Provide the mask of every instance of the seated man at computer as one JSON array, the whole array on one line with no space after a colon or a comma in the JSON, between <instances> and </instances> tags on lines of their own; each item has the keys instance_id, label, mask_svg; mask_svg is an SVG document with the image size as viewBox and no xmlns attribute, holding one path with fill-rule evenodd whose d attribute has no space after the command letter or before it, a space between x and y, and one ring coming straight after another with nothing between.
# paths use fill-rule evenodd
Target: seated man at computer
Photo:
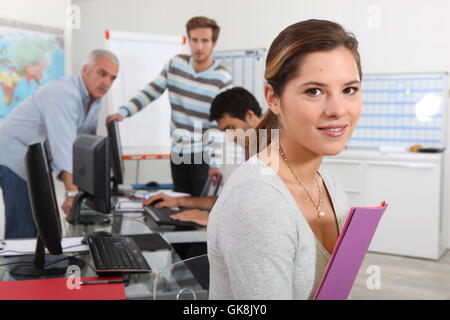
<instances>
[{"instance_id":1,"label":"seated man at computer","mask_svg":"<svg viewBox=\"0 0 450 320\"><path fill-rule=\"evenodd\" d=\"M23 238L36 237L37 230L32 215L27 185L27 179L24 160L28 144L36 137L41 136L48 141L52 156L52 165L56 176L64 182L66 193L66 199L62 208L67 215L70 211L77 188L73 183L72 170L72 146L78 134L85 133L90 134L95 133L101 104L100 100L110 88L118 73L118 58L108 50L94 50L90 54L81 71L67 78L54 81L44 86L14 109L0 127L0 188L2 189L5 206L5 238Z\"/></svg>"},{"instance_id":2,"label":"seated man at computer","mask_svg":"<svg viewBox=\"0 0 450 320\"><path fill-rule=\"evenodd\" d=\"M210 121L217 121L218 128L223 131L228 130L236 130L240 129L244 131L249 129L256 128L260 121L262 113L259 103L251 93L242 87L234 87L223 92L216 96L211 105L210 112ZM146 199L143 205L155 205L155 207L171 207L188 208L192 210L184 210L179 213L170 216L174 220L194 222L203 226L207 225L209 213L217 200L217 196L203 197L173 197L160 193ZM241 144L242 140L233 135L227 137Z\"/></svg>"}]
</instances>

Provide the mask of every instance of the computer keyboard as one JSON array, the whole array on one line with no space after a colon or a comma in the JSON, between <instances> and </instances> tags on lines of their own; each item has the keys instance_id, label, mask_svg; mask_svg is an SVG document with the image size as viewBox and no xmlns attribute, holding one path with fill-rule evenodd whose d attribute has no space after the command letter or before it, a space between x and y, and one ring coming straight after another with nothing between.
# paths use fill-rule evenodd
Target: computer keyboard
<instances>
[{"instance_id":1,"label":"computer keyboard","mask_svg":"<svg viewBox=\"0 0 450 320\"><path fill-rule=\"evenodd\" d=\"M153 206L144 206L144 211L157 223L163 225L171 225L184 227L195 228L199 227L195 222L183 221L179 221L171 219L170 216L173 214L180 212L181 211L176 210L166 207L157 208Z\"/></svg>"},{"instance_id":2,"label":"computer keyboard","mask_svg":"<svg viewBox=\"0 0 450 320\"><path fill-rule=\"evenodd\" d=\"M117 273L146 273L151 271L151 269L144 257L140 249L134 240L130 237L116 236L90 236L88 239L88 243L92 257L93 257L95 268L98 275L109 275Z\"/></svg>"},{"instance_id":3,"label":"computer keyboard","mask_svg":"<svg viewBox=\"0 0 450 320\"><path fill-rule=\"evenodd\" d=\"M169 216L173 214L177 212L176 211L170 208L166 207L159 208L153 207L148 207L148 210L154 213L157 218L158 219L165 222L174 221Z\"/></svg>"}]
</instances>

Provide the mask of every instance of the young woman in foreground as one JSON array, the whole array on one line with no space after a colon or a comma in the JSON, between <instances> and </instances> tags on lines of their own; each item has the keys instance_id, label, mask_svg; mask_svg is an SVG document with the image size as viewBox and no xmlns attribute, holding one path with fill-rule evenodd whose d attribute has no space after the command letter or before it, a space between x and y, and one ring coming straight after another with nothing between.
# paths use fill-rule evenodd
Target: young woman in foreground
<instances>
[{"instance_id":1,"label":"young woman in foreground","mask_svg":"<svg viewBox=\"0 0 450 320\"><path fill-rule=\"evenodd\" d=\"M210 264L210 299L312 299L321 279L348 212L346 196L340 184L321 167L324 156L336 155L343 150L354 129L361 111L361 69L357 40L337 23L321 20L308 20L291 25L281 32L273 42L267 55L265 77L267 82L264 91L269 110L260 127L266 129L279 129L279 139L273 135L269 146L251 158L233 172L210 215L208 230L208 252Z\"/></svg>"}]
</instances>

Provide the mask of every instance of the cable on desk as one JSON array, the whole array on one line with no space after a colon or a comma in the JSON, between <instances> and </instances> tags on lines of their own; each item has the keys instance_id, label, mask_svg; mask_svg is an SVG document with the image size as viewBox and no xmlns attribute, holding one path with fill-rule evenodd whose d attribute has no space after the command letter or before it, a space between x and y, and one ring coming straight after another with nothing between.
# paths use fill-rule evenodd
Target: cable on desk
<instances>
[{"instance_id":1,"label":"cable on desk","mask_svg":"<svg viewBox=\"0 0 450 320\"><path fill-rule=\"evenodd\" d=\"M45 264L45 267L47 267L54 264L62 261L67 260L71 258L77 257L86 254L84 253L80 253L78 254L70 256L67 256L65 257Z\"/></svg>"},{"instance_id":2,"label":"cable on desk","mask_svg":"<svg viewBox=\"0 0 450 320\"><path fill-rule=\"evenodd\" d=\"M17 262L6 263L4 264L0 264L0 267L11 265L18 264L28 265L32 265L34 264L30 262L30 263L19 262L15 261Z\"/></svg>"},{"instance_id":3,"label":"cable on desk","mask_svg":"<svg viewBox=\"0 0 450 320\"><path fill-rule=\"evenodd\" d=\"M59 262L62 261L69 259L73 257L81 256L82 255L86 253L79 253L79 254L68 256L65 257L45 264L45 268L46 267ZM16 261L10 263L0 264L0 268L1 267L9 265L19 264L28 265L33 265L33 264L30 260L29 264L28 262L20 262Z\"/></svg>"},{"instance_id":4,"label":"cable on desk","mask_svg":"<svg viewBox=\"0 0 450 320\"><path fill-rule=\"evenodd\" d=\"M26 255L33 255L34 253L35 252L28 251L24 251L8 250L3 250L5 251L0 251L0 253L3 253L1 254L8 252L21 254Z\"/></svg>"},{"instance_id":5,"label":"cable on desk","mask_svg":"<svg viewBox=\"0 0 450 320\"><path fill-rule=\"evenodd\" d=\"M0 254L1 252L2 254L8 252L21 254L26 255L32 255L36 252L29 251L25 251L7 250L3 250L5 251L0 250ZM76 247L84 245L80 243L80 244L73 245L66 247L62 248L63 251L67 249L69 249L75 247Z\"/></svg>"}]
</instances>

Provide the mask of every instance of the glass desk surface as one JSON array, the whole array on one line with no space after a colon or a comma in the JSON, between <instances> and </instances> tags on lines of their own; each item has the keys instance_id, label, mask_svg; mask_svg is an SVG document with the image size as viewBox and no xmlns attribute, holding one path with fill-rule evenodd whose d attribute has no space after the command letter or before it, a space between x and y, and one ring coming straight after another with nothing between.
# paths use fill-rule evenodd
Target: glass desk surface
<instances>
[{"instance_id":1,"label":"glass desk surface","mask_svg":"<svg viewBox=\"0 0 450 320\"><path fill-rule=\"evenodd\" d=\"M191 271L189 263L184 263L171 246L171 250L141 251L153 271L147 274L129 274L125 276L129 281L125 286L126 295L128 299L208 299L207 290L203 289ZM141 212L114 212L107 216L111 218L111 223L103 225L71 225L64 221L63 223L64 237L71 237L84 236L99 231L105 231L115 235L147 234L157 232L161 234L169 244L173 242L166 238L171 238L178 242L189 242L206 241L206 228L192 231L176 231L172 226L160 228ZM85 262L85 266L81 269L81 277L93 277L97 276L94 269L92 257L88 251L80 254L74 254ZM2 266L0 270L0 281L25 280L12 277L9 273L9 266ZM1 256L0 264L11 262L18 256L10 257ZM197 259L199 262L202 258L207 263L205 256ZM67 253L68 256L74 253Z\"/></svg>"}]
</instances>

